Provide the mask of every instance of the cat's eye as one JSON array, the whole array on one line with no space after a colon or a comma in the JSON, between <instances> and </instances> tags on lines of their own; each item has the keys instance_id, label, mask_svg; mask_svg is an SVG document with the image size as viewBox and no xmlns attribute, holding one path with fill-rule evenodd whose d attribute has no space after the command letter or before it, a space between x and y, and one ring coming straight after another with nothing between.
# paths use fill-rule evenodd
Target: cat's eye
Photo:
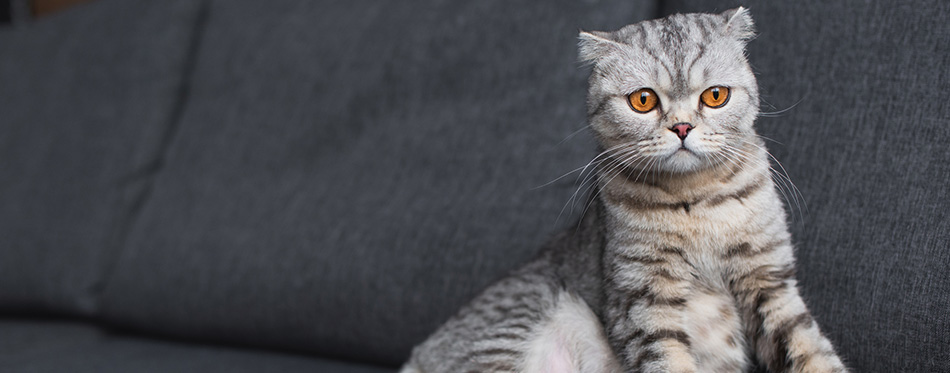
<instances>
[{"instance_id":1,"label":"cat's eye","mask_svg":"<svg viewBox=\"0 0 950 373\"><path fill-rule=\"evenodd\" d=\"M723 106L728 102L730 94L730 88L719 86L707 88L700 96L702 103L711 108L719 108Z\"/></svg>"},{"instance_id":2,"label":"cat's eye","mask_svg":"<svg viewBox=\"0 0 950 373\"><path fill-rule=\"evenodd\" d=\"M631 107L634 111L641 113L645 113L650 111L656 107L658 100L656 93L652 90L648 88L643 88L629 95L628 100Z\"/></svg>"}]
</instances>

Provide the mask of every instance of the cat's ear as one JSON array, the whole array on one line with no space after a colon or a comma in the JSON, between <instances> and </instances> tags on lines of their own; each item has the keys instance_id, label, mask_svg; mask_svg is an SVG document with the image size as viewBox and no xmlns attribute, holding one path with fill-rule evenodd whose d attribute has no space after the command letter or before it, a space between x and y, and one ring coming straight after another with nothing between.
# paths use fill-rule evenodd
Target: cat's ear
<instances>
[{"instance_id":1,"label":"cat's ear","mask_svg":"<svg viewBox=\"0 0 950 373\"><path fill-rule=\"evenodd\" d=\"M580 31L579 36L579 60L583 63L595 63L603 57L620 48L617 42L612 41L609 33L597 31Z\"/></svg>"},{"instance_id":2,"label":"cat's ear","mask_svg":"<svg viewBox=\"0 0 950 373\"><path fill-rule=\"evenodd\" d=\"M740 6L740 7L726 11L720 14L725 20L724 33L742 41L746 41L752 39L755 35L754 23L748 9Z\"/></svg>"}]
</instances>

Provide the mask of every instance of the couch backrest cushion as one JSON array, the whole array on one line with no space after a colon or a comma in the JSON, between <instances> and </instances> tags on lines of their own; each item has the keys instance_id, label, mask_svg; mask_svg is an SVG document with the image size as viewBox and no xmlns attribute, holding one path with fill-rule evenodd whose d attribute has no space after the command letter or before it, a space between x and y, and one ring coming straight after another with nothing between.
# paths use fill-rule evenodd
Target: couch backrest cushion
<instances>
[{"instance_id":1,"label":"couch backrest cushion","mask_svg":"<svg viewBox=\"0 0 950 373\"><path fill-rule=\"evenodd\" d=\"M104 296L104 316L120 325L177 336L281 347L394 364L405 358L409 350L488 282L529 259L550 234L570 222L569 214L557 217L575 189L573 177L537 188L591 159L594 148L585 134L570 136L584 127L586 73L575 57L578 28L614 28L652 15L648 2L506 1L453 2L301 1L221 1L212 2L186 109L162 171Z\"/></svg>"},{"instance_id":2,"label":"couch backrest cushion","mask_svg":"<svg viewBox=\"0 0 950 373\"><path fill-rule=\"evenodd\" d=\"M130 221L156 166L166 132L172 123L197 7L190 1L136 2L104 0L13 28L0 28L0 312L38 312L91 315L96 311L96 295L111 268Z\"/></svg>"},{"instance_id":3,"label":"couch backrest cushion","mask_svg":"<svg viewBox=\"0 0 950 373\"><path fill-rule=\"evenodd\" d=\"M905 2L741 1L751 12L760 34L749 44L749 57L759 79L766 112L785 112L760 118L757 125L761 134L781 143L767 142L801 192L807 205L791 209L799 265L798 278L805 299L819 323L854 371L897 372L950 371L950 215L950 187L950 64L950 3L939 0ZM667 1L667 12L713 11L736 7L735 1Z\"/></svg>"}]
</instances>

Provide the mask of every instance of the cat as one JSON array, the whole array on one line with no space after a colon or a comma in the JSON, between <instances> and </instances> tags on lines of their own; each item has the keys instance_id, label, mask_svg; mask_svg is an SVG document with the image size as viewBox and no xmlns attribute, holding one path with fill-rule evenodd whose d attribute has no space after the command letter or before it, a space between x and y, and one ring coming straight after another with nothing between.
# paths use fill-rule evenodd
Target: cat
<instances>
[{"instance_id":1,"label":"cat","mask_svg":"<svg viewBox=\"0 0 950 373\"><path fill-rule=\"evenodd\" d=\"M612 32L580 32L580 60L592 65L588 95L588 123L602 151L592 162L596 189L578 226L552 239L537 258L485 290L414 350L402 373L474 372L744 372L757 362L773 372L843 372L848 371L809 313L796 288L793 251L782 201L772 174L764 143L752 127L759 112L758 86L745 54L746 43L755 35L750 12L741 7L718 14L680 14L633 24Z\"/></svg>"}]
</instances>

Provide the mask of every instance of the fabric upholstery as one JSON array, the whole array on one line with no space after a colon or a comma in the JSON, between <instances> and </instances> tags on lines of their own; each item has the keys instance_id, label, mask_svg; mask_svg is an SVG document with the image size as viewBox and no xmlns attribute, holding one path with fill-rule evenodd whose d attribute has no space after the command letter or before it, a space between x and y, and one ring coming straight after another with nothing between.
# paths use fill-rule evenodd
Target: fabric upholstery
<instances>
[{"instance_id":1,"label":"fabric upholstery","mask_svg":"<svg viewBox=\"0 0 950 373\"><path fill-rule=\"evenodd\" d=\"M96 295L113 263L130 215L141 199L161 152L165 134L173 121L188 47L197 8L192 1L137 2L101 1L31 23L0 29L0 312L46 312L90 315L96 311Z\"/></svg>"},{"instance_id":2,"label":"fabric upholstery","mask_svg":"<svg viewBox=\"0 0 950 373\"><path fill-rule=\"evenodd\" d=\"M738 5L727 1L671 0L658 9L648 0L423 2L202 0L137 2L98 0L32 23L0 27L0 316L0 371L392 371L410 349L487 283L527 260L551 233L569 226L581 205L561 211L575 190L574 175L557 179L593 157L593 144L584 130L585 69L575 61L576 29L613 29L638 20L678 11L721 11ZM946 182L950 177L950 50L950 2L935 0L908 2L739 1L751 9L760 33L748 50L765 102L758 129L799 189L806 205L789 202L803 295L821 326L854 371L950 371L950 232ZM13 318L8 315L40 312L69 315L117 328L108 331L86 324ZM299 351L300 355L192 343L218 343ZM384 364L382 369L323 358Z\"/></svg>"},{"instance_id":3,"label":"fabric upholstery","mask_svg":"<svg viewBox=\"0 0 950 373\"><path fill-rule=\"evenodd\" d=\"M201 372L255 373L260 372L380 373L395 372L393 368L386 368L272 351L248 349L216 345L204 345L178 341L127 335L81 323L33 319L2 319L0 323L0 371L28 373L125 373L176 372L180 373Z\"/></svg>"},{"instance_id":4,"label":"fabric upholstery","mask_svg":"<svg viewBox=\"0 0 950 373\"><path fill-rule=\"evenodd\" d=\"M950 177L950 59L950 2L936 0L901 3L852 1L830 2L739 1L750 9L760 34L750 43L749 56L760 83L765 112L788 111L775 115L765 115L756 123L761 134L775 140L767 143L802 193L805 204L790 209L799 262L798 279L805 299L820 325L855 372L950 372L950 225L947 181ZM722 10L737 6L731 1L677 1L667 2L665 13Z\"/></svg>"},{"instance_id":5,"label":"fabric upholstery","mask_svg":"<svg viewBox=\"0 0 950 373\"><path fill-rule=\"evenodd\" d=\"M569 211L557 219L574 190L573 176L538 188L590 160L594 148L586 134L570 136L584 126L585 71L575 58L578 28L618 27L654 14L646 2L610 1L597 3L508 1L397 3L357 1L321 2L212 1L185 112L151 196L145 203L103 299L103 317L120 326L176 336L272 346L393 364L401 363L410 349L490 281L530 258L551 233L571 222Z\"/></svg>"},{"instance_id":6,"label":"fabric upholstery","mask_svg":"<svg viewBox=\"0 0 950 373\"><path fill-rule=\"evenodd\" d=\"M11 5L9 0L0 1L0 26L10 23L12 19L11 9Z\"/></svg>"}]
</instances>

